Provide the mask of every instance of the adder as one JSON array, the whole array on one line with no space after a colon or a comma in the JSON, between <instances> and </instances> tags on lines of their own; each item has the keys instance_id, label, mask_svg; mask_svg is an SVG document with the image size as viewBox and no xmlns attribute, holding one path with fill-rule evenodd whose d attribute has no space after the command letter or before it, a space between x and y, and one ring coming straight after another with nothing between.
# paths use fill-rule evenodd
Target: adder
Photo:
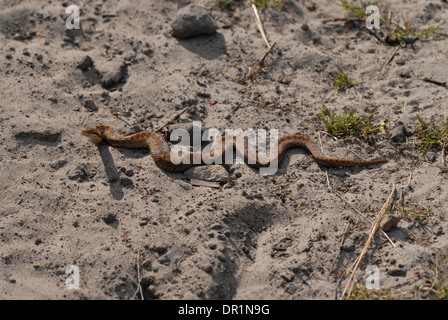
<instances>
[{"instance_id":1,"label":"adder","mask_svg":"<svg viewBox=\"0 0 448 320\"><path fill-rule=\"evenodd\" d=\"M325 166L334 167L353 167L373 165L389 162L385 159L377 160L358 161L341 159L337 159L326 157L319 149L317 143L308 137L296 134L282 136L270 151L270 156L260 155L254 155L248 151L248 138L238 139L237 136L229 136L223 135L218 141L219 148L213 146L210 153L189 152L182 156L176 156L171 154L170 148L162 135L156 132L143 132L137 133L127 136L116 135L110 126L102 125L83 129L81 134L91 139L96 144L104 140L114 147L129 148L149 148L153 159L156 165L160 168L169 172L183 172L190 168L195 166L213 163L217 159L224 159L226 152L230 152L230 148L236 148L239 153L243 155L245 163L255 168L268 167L272 161L281 162L287 150L293 147L301 147L307 149L318 163ZM192 160L201 159L200 164Z\"/></svg>"}]
</instances>

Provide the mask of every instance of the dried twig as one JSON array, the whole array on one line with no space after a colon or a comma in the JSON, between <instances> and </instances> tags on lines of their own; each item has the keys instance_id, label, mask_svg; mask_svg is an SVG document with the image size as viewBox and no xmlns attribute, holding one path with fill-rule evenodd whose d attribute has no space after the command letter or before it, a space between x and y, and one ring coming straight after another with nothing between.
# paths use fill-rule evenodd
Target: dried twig
<instances>
[{"instance_id":1,"label":"dried twig","mask_svg":"<svg viewBox=\"0 0 448 320\"><path fill-rule=\"evenodd\" d=\"M265 59L272 50L276 44L271 45L268 40L262 23L258 13L257 7L256 5L252 3L252 8L257 27L261 34L264 41L265 41L267 48L267 50L259 61L259 65L262 67Z\"/></svg>"},{"instance_id":2,"label":"dried twig","mask_svg":"<svg viewBox=\"0 0 448 320\"><path fill-rule=\"evenodd\" d=\"M350 220L346 228L342 234L341 239L339 246L339 248L336 256L330 267L330 272L331 274L334 270L334 266L335 266L338 259L340 255L341 250L345 240L347 234L351 224L351 222Z\"/></svg>"},{"instance_id":3,"label":"dried twig","mask_svg":"<svg viewBox=\"0 0 448 320\"><path fill-rule=\"evenodd\" d=\"M133 300L137 293L137 292L141 292L140 293L141 300L144 300L144 298L141 283L140 266L140 250L138 250L136 265L137 267L137 289L132 298Z\"/></svg>"},{"instance_id":4,"label":"dried twig","mask_svg":"<svg viewBox=\"0 0 448 320\"><path fill-rule=\"evenodd\" d=\"M271 45L260 60L260 65L263 65L264 61L267 56L272 50L276 44L276 41L272 46Z\"/></svg>"},{"instance_id":5,"label":"dried twig","mask_svg":"<svg viewBox=\"0 0 448 320\"><path fill-rule=\"evenodd\" d=\"M256 5L252 3L252 8L257 26L269 50L271 47L271 46L268 40L265 32L260 18L258 14L257 6Z\"/></svg>"},{"instance_id":6,"label":"dried twig","mask_svg":"<svg viewBox=\"0 0 448 320\"><path fill-rule=\"evenodd\" d=\"M195 179L191 179L190 182L191 185L198 186L208 187L215 188L220 188L220 183L218 182L207 181L203 180Z\"/></svg>"},{"instance_id":7,"label":"dried twig","mask_svg":"<svg viewBox=\"0 0 448 320\"><path fill-rule=\"evenodd\" d=\"M448 89L448 85L447 82L442 82L427 78L426 78L422 79L422 80L428 83L430 83L440 86L444 87Z\"/></svg>"},{"instance_id":8,"label":"dried twig","mask_svg":"<svg viewBox=\"0 0 448 320\"><path fill-rule=\"evenodd\" d=\"M442 167L446 167L445 151L445 146L442 147L441 158L441 163Z\"/></svg>"},{"instance_id":9,"label":"dried twig","mask_svg":"<svg viewBox=\"0 0 448 320\"><path fill-rule=\"evenodd\" d=\"M395 192L396 187L393 182L393 187L391 192L388 198L383 206L380 211L372 226L370 234L362 251L358 258L355 260L354 265L346 272L351 272L351 274L344 290L341 296L341 300L347 294L347 296L350 295L354 283L353 280L357 269L362 259L366 253L369 247L374 235L378 229L382 219L383 219L385 213L391 205Z\"/></svg>"},{"instance_id":10,"label":"dried twig","mask_svg":"<svg viewBox=\"0 0 448 320\"><path fill-rule=\"evenodd\" d=\"M167 126L168 126L172 124L179 119L179 117L190 107L187 107L182 110L182 111L175 115L175 117L169 121L167 122L155 131L156 133L160 131Z\"/></svg>"},{"instance_id":11,"label":"dried twig","mask_svg":"<svg viewBox=\"0 0 448 320\"><path fill-rule=\"evenodd\" d=\"M397 46L393 53L386 62L382 69L383 70L385 69L392 60L396 54L398 50L399 50L401 46Z\"/></svg>"},{"instance_id":12,"label":"dried twig","mask_svg":"<svg viewBox=\"0 0 448 320\"><path fill-rule=\"evenodd\" d=\"M322 23L335 22L343 21L346 22L365 22L365 19L357 18L353 18L349 17L351 18L334 18L326 19L322 20Z\"/></svg>"},{"instance_id":13,"label":"dried twig","mask_svg":"<svg viewBox=\"0 0 448 320\"><path fill-rule=\"evenodd\" d=\"M331 187L328 175L328 173L326 170L327 187L328 185L329 190L337 196L342 200L348 205L363 218L367 220L368 222L372 223L372 222L367 216L362 213L354 206L341 195L339 193L332 189L332 187ZM380 231L391 244L395 249L396 246L394 242L393 242L387 234L386 232L381 229L380 230Z\"/></svg>"}]
</instances>

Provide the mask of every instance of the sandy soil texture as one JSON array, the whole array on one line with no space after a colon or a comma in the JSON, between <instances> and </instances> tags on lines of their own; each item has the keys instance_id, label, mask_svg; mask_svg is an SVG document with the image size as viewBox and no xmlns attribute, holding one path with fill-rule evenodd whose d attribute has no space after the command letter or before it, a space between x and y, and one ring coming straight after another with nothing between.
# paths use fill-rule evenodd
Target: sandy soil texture
<instances>
[{"instance_id":1,"label":"sandy soil texture","mask_svg":"<svg viewBox=\"0 0 448 320\"><path fill-rule=\"evenodd\" d=\"M418 115L435 122L448 115L447 90L448 61L447 24L416 41L408 37L392 58L397 45L387 44L367 30L362 21L346 21L348 11L336 0L285 0L282 5L257 9L268 39L275 47L264 59L264 69L254 69L266 51L266 45L256 25L250 2L236 0L219 10L215 1L59 0L0 0L0 244L0 299L141 299L140 289L146 299L339 299L348 279L344 274L358 257L368 238L371 226L396 183L395 203L402 203L407 215L385 234L377 231L356 273L352 298L382 297L412 299L446 297L448 205L447 174L444 151L435 149L421 154L416 133ZM123 135L158 128L188 106L188 110L171 128L190 128L193 121L200 121L203 128L230 129L278 129L280 135L298 133L314 138L327 156L353 160L390 159L385 165L360 168L329 168L317 164L305 149L290 149L275 175L264 176L244 163L210 168L218 177L218 187L197 185L190 180L201 178L201 172L168 173L155 166L148 150L114 148L103 142L97 146L81 134L82 127L106 124ZM375 136L368 142L356 137L335 139L325 132L319 114L323 105L341 114L351 109L376 121L390 120L387 134ZM447 18L448 2L443 0L381 1L380 13L393 12L396 22L407 18L416 35ZM176 39L170 29L178 11L191 3L202 5L219 28L206 35ZM340 66L358 85L344 91L334 87L331 76ZM80 29L66 28L66 6L75 4L80 10ZM380 290L367 290L368 267L375 266ZM79 290L67 288L68 266L74 266L73 285L79 279Z\"/></svg>"}]
</instances>

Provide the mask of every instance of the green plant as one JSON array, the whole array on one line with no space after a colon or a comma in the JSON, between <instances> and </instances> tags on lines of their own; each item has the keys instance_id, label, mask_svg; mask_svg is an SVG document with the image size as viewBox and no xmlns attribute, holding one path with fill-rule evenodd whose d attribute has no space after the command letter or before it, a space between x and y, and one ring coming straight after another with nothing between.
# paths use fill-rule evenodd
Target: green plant
<instances>
[{"instance_id":1,"label":"green plant","mask_svg":"<svg viewBox=\"0 0 448 320\"><path fill-rule=\"evenodd\" d=\"M410 37L415 37L415 39L422 39L434 34L441 26L443 22L442 20L427 29L423 29L419 32L414 31L414 29L406 17L404 20L405 27L400 25L393 31L388 31L388 37L392 40L396 42L400 42Z\"/></svg>"},{"instance_id":2,"label":"green plant","mask_svg":"<svg viewBox=\"0 0 448 320\"><path fill-rule=\"evenodd\" d=\"M440 27L442 23L442 21L439 21L439 22L429 28L428 30L422 29L419 36L420 39L426 37L435 33Z\"/></svg>"},{"instance_id":3,"label":"green plant","mask_svg":"<svg viewBox=\"0 0 448 320\"><path fill-rule=\"evenodd\" d=\"M265 8L269 7L280 6L284 4L285 3L281 1L267 0L262 0L254 1L256 0L252 1L251 2L251 3L257 6L261 7L265 7Z\"/></svg>"},{"instance_id":4,"label":"green plant","mask_svg":"<svg viewBox=\"0 0 448 320\"><path fill-rule=\"evenodd\" d=\"M215 3L218 9L223 9L229 5L233 0L215 0Z\"/></svg>"},{"instance_id":5,"label":"green plant","mask_svg":"<svg viewBox=\"0 0 448 320\"><path fill-rule=\"evenodd\" d=\"M328 132L335 136L356 136L366 140L369 135L376 134L383 132L387 122L372 124L371 120L373 113L368 116L359 116L356 112L350 111L345 115L339 115L332 111L324 105L319 116L321 120L325 125Z\"/></svg>"},{"instance_id":6,"label":"green plant","mask_svg":"<svg viewBox=\"0 0 448 320\"><path fill-rule=\"evenodd\" d=\"M405 28L401 26L399 26L399 27L394 30L396 31L393 31L389 32L389 35L393 37L398 41L402 41L404 37L408 37L413 35L412 31L410 31Z\"/></svg>"},{"instance_id":7,"label":"green plant","mask_svg":"<svg viewBox=\"0 0 448 320\"><path fill-rule=\"evenodd\" d=\"M417 116L420 126L417 130L417 135L420 140L420 151L424 152L431 148L436 149L445 149L448 144L448 122L447 124L442 116L441 123L437 124L432 123L428 124L421 116Z\"/></svg>"},{"instance_id":8,"label":"green plant","mask_svg":"<svg viewBox=\"0 0 448 320\"><path fill-rule=\"evenodd\" d=\"M361 19L365 18L366 14L366 8L370 5L377 5L378 3L379 2L374 2L367 4L363 4L365 3L361 0L359 1L360 5L360 6L353 5L349 4L347 0L342 0L340 4L339 5L348 10L354 18L355 17Z\"/></svg>"},{"instance_id":9,"label":"green plant","mask_svg":"<svg viewBox=\"0 0 448 320\"><path fill-rule=\"evenodd\" d=\"M405 208L397 204L394 205L394 209L396 209L401 214L403 218L409 221L413 220L415 221L420 225L426 225L430 217L432 212L432 208L428 209L425 207L421 205L417 204L414 203Z\"/></svg>"},{"instance_id":10,"label":"green plant","mask_svg":"<svg viewBox=\"0 0 448 320\"><path fill-rule=\"evenodd\" d=\"M358 85L358 83L353 82L343 70L338 65L337 69L337 73L333 74L334 79L333 80L333 84L341 90L345 90L351 87Z\"/></svg>"},{"instance_id":11,"label":"green plant","mask_svg":"<svg viewBox=\"0 0 448 320\"><path fill-rule=\"evenodd\" d=\"M368 289L364 286L357 282L355 282L353 289L349 296L346 297L345 300L387 300L391 299L390 295L392 290L388 289L376 290L372 289Z\"/></svg>"},{"instance_id":12,"label":"green plant","mask_svg":"<svg viewBox=\"0 0 448 320\"><path fill-rule=\"evenodd\" d=\"M443 278L441 279L427 279L425 284L420 286L414 285L410 291L410 293L421 296L427 296L436 300L444 300L448 299L448 288Z\"/></svg>"}]
</instances>

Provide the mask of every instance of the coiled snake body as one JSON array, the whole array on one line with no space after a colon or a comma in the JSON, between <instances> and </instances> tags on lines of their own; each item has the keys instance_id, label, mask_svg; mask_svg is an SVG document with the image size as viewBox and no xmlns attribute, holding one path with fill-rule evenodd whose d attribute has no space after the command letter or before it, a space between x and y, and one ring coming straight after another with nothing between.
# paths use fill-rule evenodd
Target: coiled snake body
<instances>
[{"instance_id":1,"label":"coiled snake body","mask_svg":"<svg viewBox=\"0 0 448 320\"><path fill-rule=\"evenodd\" d=\"M307 149L318 163L330 167L352 167L373 165L388 162L388 160L376 160L360 161L336 159L325 157L317 146L316 142L305 136L296 134L283 136L278 139L278 143L274 144L275 148L270 150L270 156L256 155L252 155L248 150L248 139L239 139L235 136L221 136L220 141L220 148L212 148L212 152L208 153L189 152L181 157L173 158L170 148L162 135L155 132L142 132L127 136L120 136L115 134L113 129L110 126L100 125L90 128L86 128L82 130L82 135L90 138L94 143L98 143L105 139L111 145L115 147L130 148L149 148L153 159L156 165L162 169L171 172L182 172L194 166L214 163L213 159L224 159L226 152L229 152L229 148L236 148L239 153L244 156L244 161L249 165L257 168L264 167L268 167L272 161L281 162L287 150L293 147L301 147ZM192 160L201 159L199 164Z\"/></svg>"}]
</instances>

